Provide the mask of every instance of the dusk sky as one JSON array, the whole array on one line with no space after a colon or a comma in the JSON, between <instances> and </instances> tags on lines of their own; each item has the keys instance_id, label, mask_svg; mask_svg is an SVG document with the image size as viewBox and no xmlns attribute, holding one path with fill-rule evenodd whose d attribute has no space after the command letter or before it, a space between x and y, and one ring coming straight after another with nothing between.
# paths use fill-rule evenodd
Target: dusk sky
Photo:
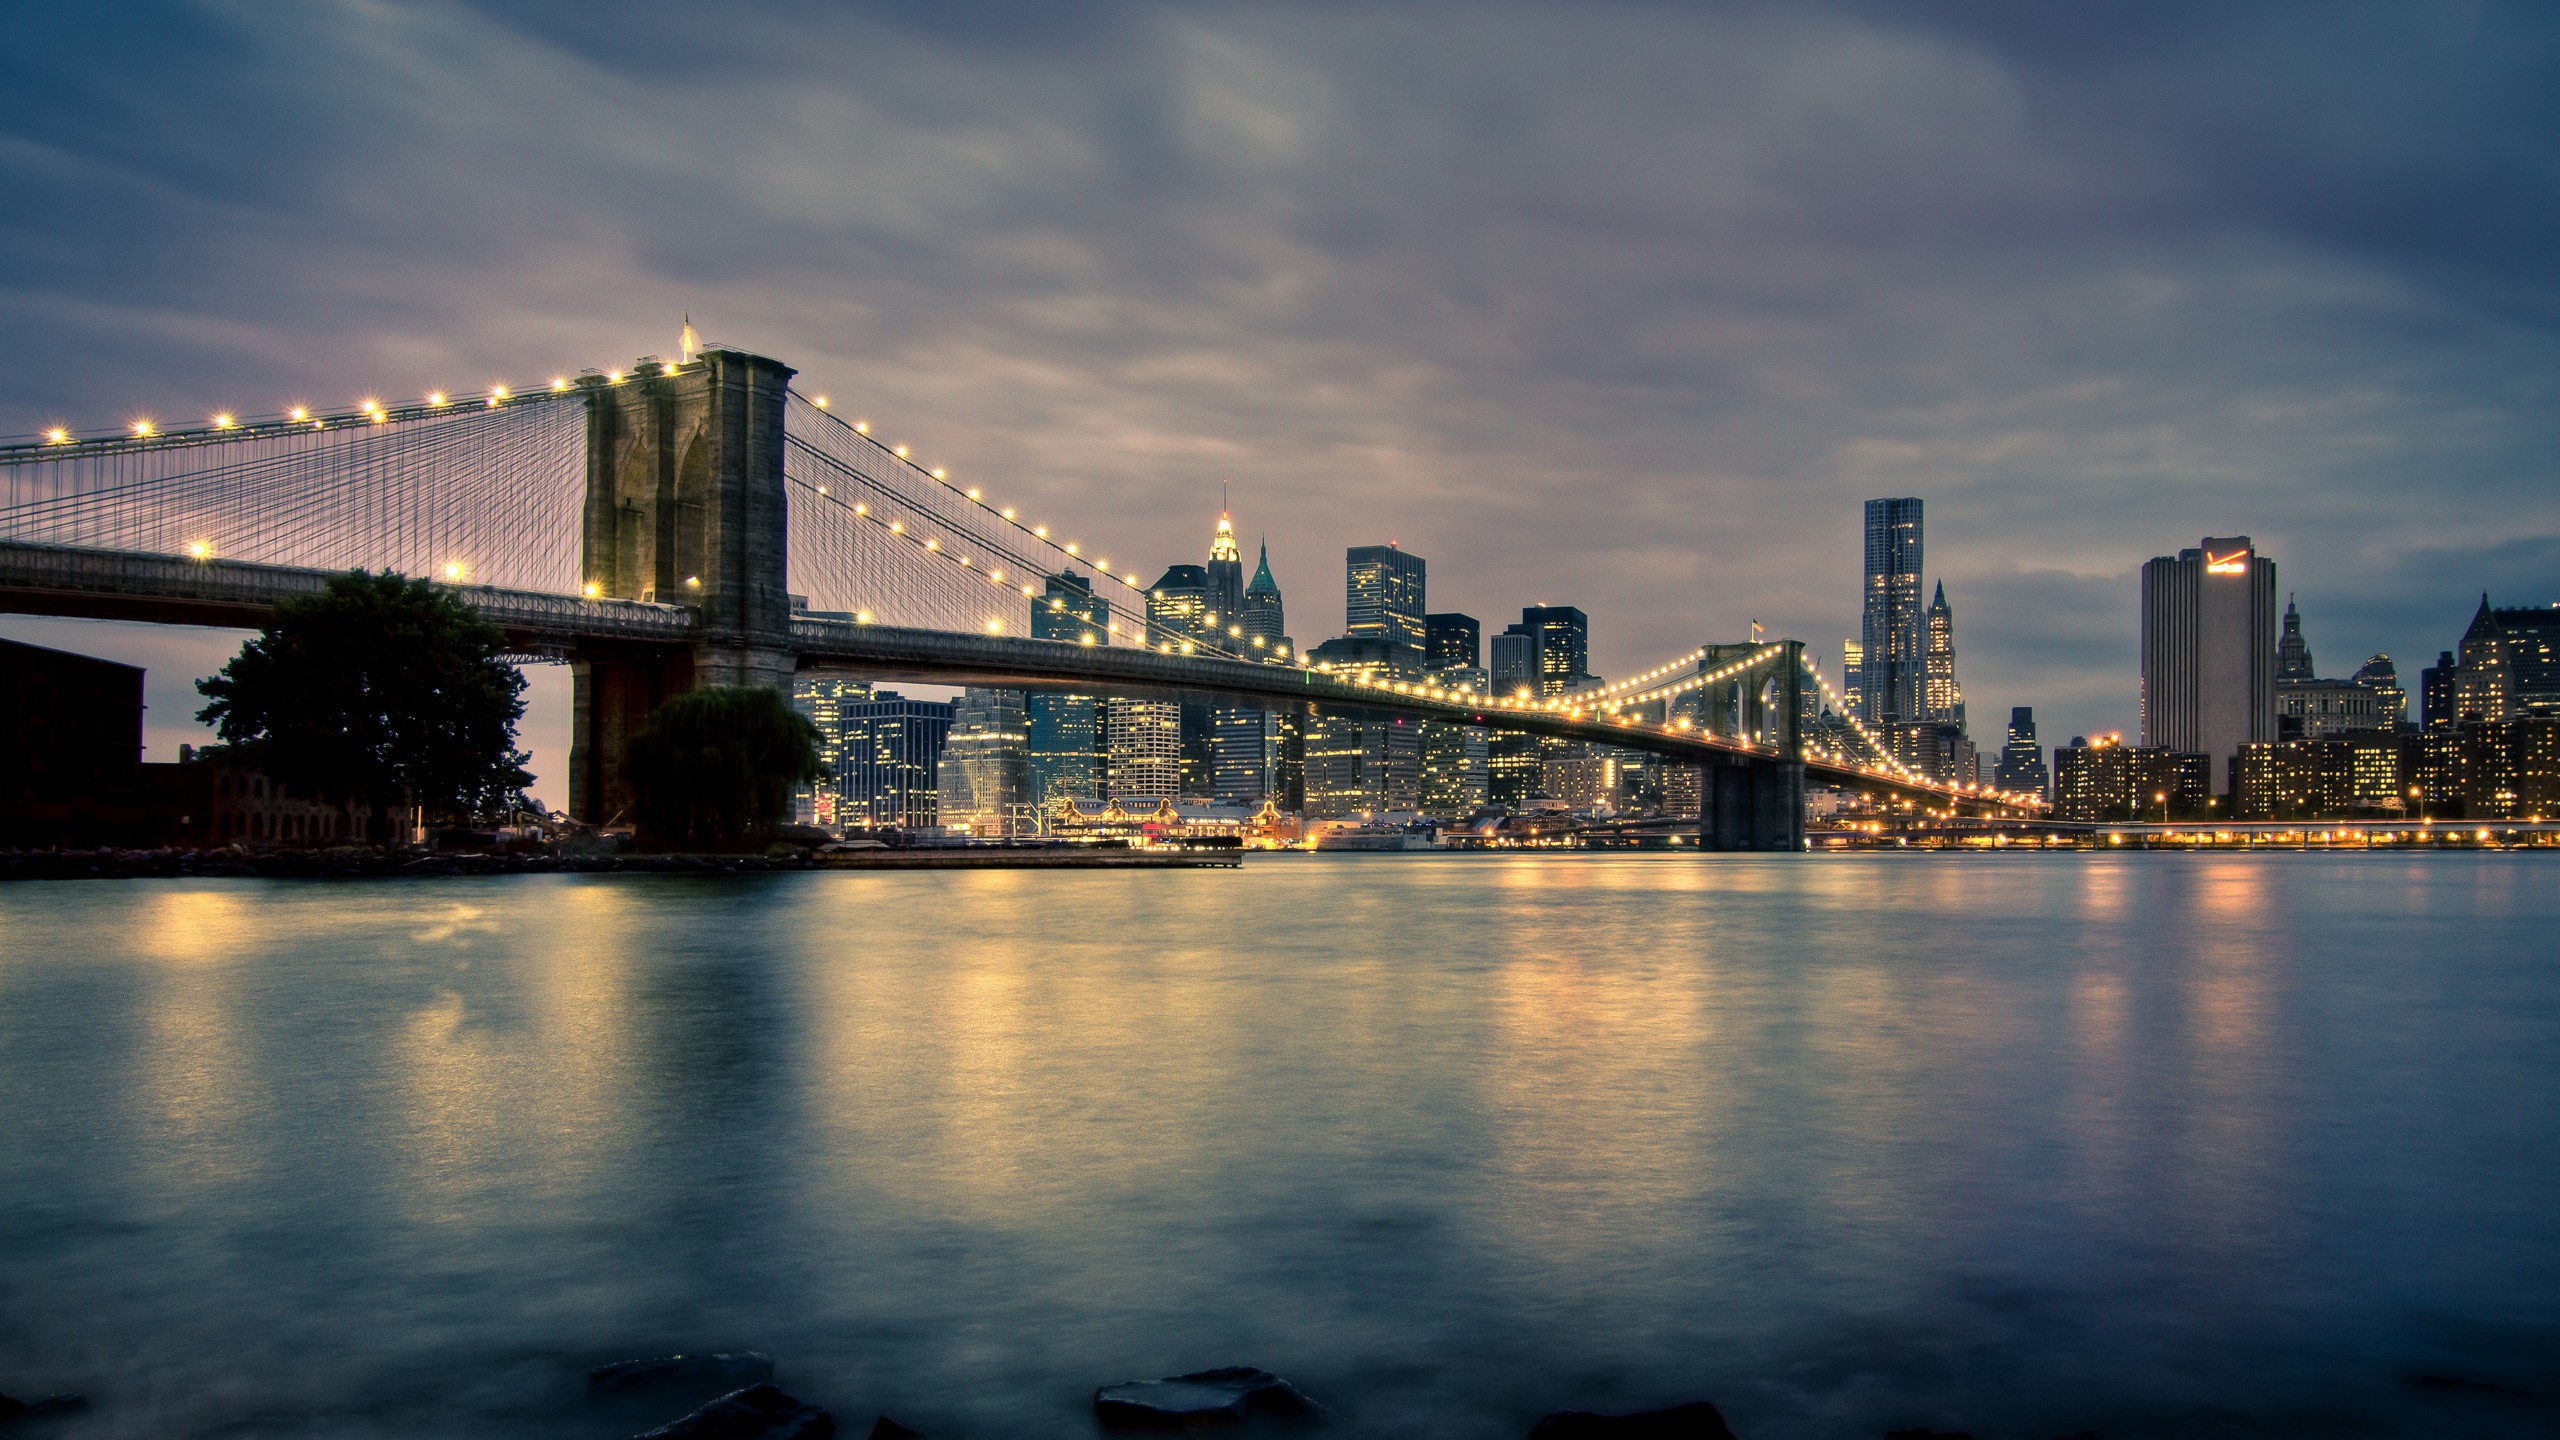
<instances>
[{"instance_id":1,"label":"dusk sky","mask_svg":"<svg viewBox=\"0 0 2560 1440\"><path fill-rule=\"evenodd\" d=\"M2136 724L2136 569L2205 535L2253 535L2301 606L2324 675L2388 650L2410 686L2487 590L2502 605L2560 601L2560 9L2544 4L2156 4L847 6L251 4L24 7L0 56L0 319L10 340L0 431L479 387L671 351L684 313L707 338L779 357L955 475L1077 527L1145 570L1202 558L1225 481L1246 541L1264 533L1300 641L1339 633L1344 546L1395 539L1430 562L1430 603L1500 625L1527 603L1576 603L1592 615L1595 669L1613 677L1760 622L1808 642L1830 674L1857 619L1862 499L1925 498L1928 578L1947 587L1975 738L1994 749L2009 705L2035 705L2047 742ZM9 619L0 634L151 663L155 759L238 636ZM536 764L556 776L565 681L542 680Z\"/></svg>"}]
</instances>

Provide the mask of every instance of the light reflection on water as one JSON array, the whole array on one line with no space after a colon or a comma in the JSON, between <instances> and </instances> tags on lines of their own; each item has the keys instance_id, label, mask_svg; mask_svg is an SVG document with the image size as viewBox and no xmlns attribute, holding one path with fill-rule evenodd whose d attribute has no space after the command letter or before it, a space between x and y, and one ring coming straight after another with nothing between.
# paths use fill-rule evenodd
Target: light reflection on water
<instances>
[{"instance_id":1,"label":"light reflection on water","mask_svg":"<svg viewBox=\"0 0 2560 1440\"><path fill-rule=\"evenodd\" d=\"M531 878L348 885L200 881L15 885L0 899L0 1391L88 1388L102 1403L82 1434L605 1436L634 1428L578 1401L584 1365L656 1349L752 1345L780 1356L786 1383L854 1421L884 1407L947 1437L1091 1433L1083 1399L1098 1382L1238 1361L1283 1370L1344 1411L1340 1435L1518 1436L1543 1409L1717 1398L1748 1440L1971 1426L1984 1435L2548 1434L2560 1412L2560 981L2552 973L2560 884L2540 856L2026 857L1359 857L1259 860L1240 872ZM2548 1402L2413 1390L2421 1370L2516 1385Z\"/></svg>"}]
</instances>

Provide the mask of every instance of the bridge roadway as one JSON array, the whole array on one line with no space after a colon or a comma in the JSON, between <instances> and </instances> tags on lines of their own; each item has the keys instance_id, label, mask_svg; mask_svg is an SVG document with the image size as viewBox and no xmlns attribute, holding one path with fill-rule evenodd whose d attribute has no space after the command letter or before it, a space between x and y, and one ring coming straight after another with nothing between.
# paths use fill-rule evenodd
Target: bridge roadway
<instances>
[{"instance_id":1,"label":"bridge roadway","mask_svg":"<svg viewBox=\"0 0 2560 1440\"><path fill-rule=\"evenodd\" d=\"M792 619L792 643L803 666L836 665L886 679L1123 694L1205 694L1261 708L1304 704L1465 724L1614 745L1700 764L1764 766L1784 759L1776 750L1697 730L1431 698L1290 666L1161 653L1132 646L1092 646L861 623L847 617L802 613ZM278 600L321 593L333 570L0 541L0 612L256 629ZM569 660L696 645L701 624L691 607L462 584L445 587L503 631L518 652ZM1808 759L1806 780L1945 802L1949 794L1842 764Z\"/></svg>"}]
</instances>

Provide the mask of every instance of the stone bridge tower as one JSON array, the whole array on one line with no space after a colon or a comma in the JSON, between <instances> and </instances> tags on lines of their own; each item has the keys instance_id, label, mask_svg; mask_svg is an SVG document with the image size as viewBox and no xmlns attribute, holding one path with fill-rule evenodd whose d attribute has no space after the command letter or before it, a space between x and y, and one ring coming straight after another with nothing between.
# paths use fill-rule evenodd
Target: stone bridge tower
<instances>
[{"instance_id":1,"label":"stone bridge tower","mask_svg":"<svg viewBox=\"0 0 2560 1440\"><path fill-rule=\"evenodd\" d=\"M587 405L586 479L581 554L581 584L586 595L688 606L700 612L701 629L691 654L636 650L626 655L598 654L576 661L569 813L598 825L627 816L632 796L625 761L629 738L663 699L699 685L767 685L787 692L795 669L787 588L787 521L783 469L786 388L793 369L766 357L714 349L672 369L648 360L621 382L592 374L579 380Z\"/></svg>"}]
</instances>

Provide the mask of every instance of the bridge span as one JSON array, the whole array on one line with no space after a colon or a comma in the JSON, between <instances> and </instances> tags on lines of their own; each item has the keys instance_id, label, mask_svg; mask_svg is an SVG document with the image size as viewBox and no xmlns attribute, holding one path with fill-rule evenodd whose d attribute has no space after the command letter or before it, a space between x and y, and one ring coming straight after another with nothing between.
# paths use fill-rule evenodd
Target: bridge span
<instances>
[{"instance_id":1,"label":"bridge span","mask_svg":"<svg viewBox=\"0 0 2560 1440\"><path fill-rule=\"evenodd\" d=\"M1805 782L1846 785L1971 810L2016 802L1903 772L1890 758L1808 755L1798 730L1807 671L1797 642L1711 647L1594 696L1500 700L1412 680L1205 653L1157 631L1132 574L954 481L790 388L791 368L764 357L720 349L532 386L316 416L308 411L175 433L139 421L119 435L0 447L0 611L255 628L283 598L319 593L330 575L359 565L438 577L524 655L572 665L576 696L570 811L593 822L630 807L627 741L664 697L701 684L787 685L797 669L834 666L884 678L1119 695L1210 695L1245 706L1366 712L1603 743L1702 767L1700 840L1707 849L1801 849ZM1024 638L1040 579L1081 568L1110 619L1088 645ZM1671 697L1709 684L1727 687L1740 736L1672 717Z\"/></svg>"}]
</instances>

